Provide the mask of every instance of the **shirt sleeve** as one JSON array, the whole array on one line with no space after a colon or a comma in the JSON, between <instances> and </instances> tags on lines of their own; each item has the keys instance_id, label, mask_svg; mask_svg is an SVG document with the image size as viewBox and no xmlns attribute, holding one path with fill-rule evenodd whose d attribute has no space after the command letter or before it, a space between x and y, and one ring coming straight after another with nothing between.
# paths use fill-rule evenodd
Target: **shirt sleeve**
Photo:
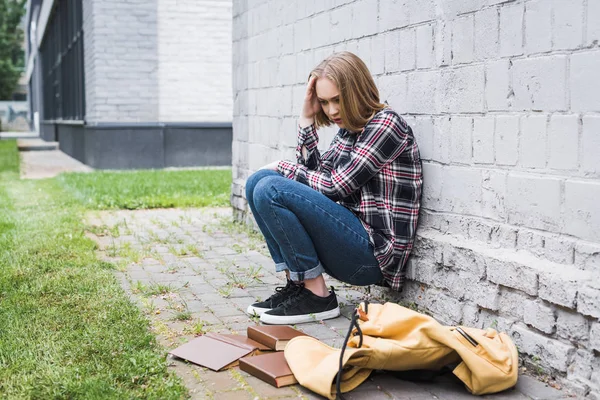
<instances>
[{"instance_id":1,"label":"shirt sleeve","mask_svg":"<svg viewBox=\"0 0 600 400\"><path fill-rule=\"evenodd\" d=\"M287 161L281 161L278 166L278 171L288 178L293 179L305 184L322 193L334 201L338 201L348 196L361 187L386 165L399 156L407 148L409 136L408 125L396 114L392 112L383 112L376 115L365 127L358 137L355 144L348 157L331 169L310 170L304 165L291 163Z\"/></svg>"},{"instance_id":2,"label":"shirt sleeve","mask_svg":"<svg viewBox=\"0 0 600 400\"><path fill-rule=\"evenodd\" d=\"M320 154L318 148L317 148L319 140L315 125L311 124L310 126L302 128L298 124L298 141L296 149L296 153L297 163L305 166L310 169L317 169L319 164ZM305 147L307 151L306 159L302 153L302 147Z\"/></svg>"}]
</instances>

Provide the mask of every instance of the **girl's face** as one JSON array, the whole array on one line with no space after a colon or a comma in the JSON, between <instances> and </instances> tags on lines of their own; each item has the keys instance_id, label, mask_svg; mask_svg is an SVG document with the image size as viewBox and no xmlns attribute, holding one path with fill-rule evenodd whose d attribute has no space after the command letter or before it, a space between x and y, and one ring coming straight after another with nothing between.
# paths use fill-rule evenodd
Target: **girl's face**
<instances>
[{"instance_id":1,"label":"girl's face","mask_svg":"<svg viewBox=\"0 0 600 400\"><path fill-rule=\"evenodd\" d=\"M340 104L340 94L337 85L329 79L325 77L317 79L316 84L316 94L319 101L324 112L330 120L337 124L340 128L344 128L341 117Z\"/></svg>"}]
</instances>

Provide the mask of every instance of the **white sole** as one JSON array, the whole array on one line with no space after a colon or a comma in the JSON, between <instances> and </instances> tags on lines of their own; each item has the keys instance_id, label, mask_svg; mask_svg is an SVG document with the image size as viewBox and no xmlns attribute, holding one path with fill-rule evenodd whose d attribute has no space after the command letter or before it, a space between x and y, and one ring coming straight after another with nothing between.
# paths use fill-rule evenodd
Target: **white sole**
<instances>
[{"instance_id":1,"label":"white sole","mask_svg":"<svg viewBox=\"0 0 600 400\"><path fill-rule=\"evenodd\" d=\"M340 313L339 307L336 307L335 309L318 313L306 315L288 316L278 316L267 314L261 314L260 321L267 324L282 325L289 325L301 323L313 322L328 319L339 317Z\"/></svg>"},{"instance_id":2,"label":"white sole","mask_svg":"<svg viewBox=\"0 0 600 400\"><path fill-rule=\"evenodd\" d=\"M260 316L267 311L272 310L269 308L262 308L254 307L251 305L247 308L246 312L251 316L257 315Z\"/></svg>"}]
</instances>

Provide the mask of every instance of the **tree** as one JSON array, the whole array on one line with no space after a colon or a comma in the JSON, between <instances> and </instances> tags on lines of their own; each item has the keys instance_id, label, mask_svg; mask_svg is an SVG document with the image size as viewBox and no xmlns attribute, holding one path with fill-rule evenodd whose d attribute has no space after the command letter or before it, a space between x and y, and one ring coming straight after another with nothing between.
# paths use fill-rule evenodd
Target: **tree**
<instances>
[{"instance_id":1,"label":"tree","mask_svg":"<svg viewBox=\"0 0 600 400\"><path fill-rule=\"evenodd\" d=\"M20 25L21 20L25 12L25 4L26 0L0 0L0 100L10 100L18 82L20 76L24 69L25 62L23 48L23 31Z\"/></svg>"}]
</instances>

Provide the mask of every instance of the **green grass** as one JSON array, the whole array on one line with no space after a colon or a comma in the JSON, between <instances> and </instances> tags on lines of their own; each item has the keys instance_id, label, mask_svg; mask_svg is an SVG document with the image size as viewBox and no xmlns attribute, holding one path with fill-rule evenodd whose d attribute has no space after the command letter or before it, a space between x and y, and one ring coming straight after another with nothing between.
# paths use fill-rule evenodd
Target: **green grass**
<instances>
[{"instance_id":1,"label":"green grass","mask_svg":"<svg viewBox=\"0 0 600 400\"><path fill-rule=\"evenodd\" d=\"M87 193L96 202L86 205L100 208L121 206L140 207L146 203L160 206L177 205L180 199L192 199L200 178L191 178L205 171L191 171L161 183L157 172L135 173L137 184L127 185L126 174L92 174L88 176L72 175L63 178L35 181L19 180L18 155L14 141L0 141L0 398L63 399L177 399L186 397L186 391L177 377L168 372L164 352L157 344L146 319L124 293L113 274L114 265L97 260L95 244L84 236L82 196ZM170 203L167 190L185 182L189 182L189 190L183 190ZM160 188L157 201L153 202L150 181ZM109 202L109 196L123 189L127 194ZM144 200L134 203L136 195L143 195ZM218 190L214 185L203 193ZM95 185L116 187L100 189ZM76 190L77 198L71 195L71 190Z\"/></svg>"},{"instance_id":2,"label":"green grass","mask_svg":"<svg viewBox=\"0 0 600 400\"><path fill-rule=\"evenodd\" d=\"M86 207L92 209L132 209L186 207L229 206L230 190L232 179L230 169L201 170L178 170L168 171L152 170L111 172L75 173L63 174L57 178L66 191L70 192Z\"/></svg>"}]
</instances>

